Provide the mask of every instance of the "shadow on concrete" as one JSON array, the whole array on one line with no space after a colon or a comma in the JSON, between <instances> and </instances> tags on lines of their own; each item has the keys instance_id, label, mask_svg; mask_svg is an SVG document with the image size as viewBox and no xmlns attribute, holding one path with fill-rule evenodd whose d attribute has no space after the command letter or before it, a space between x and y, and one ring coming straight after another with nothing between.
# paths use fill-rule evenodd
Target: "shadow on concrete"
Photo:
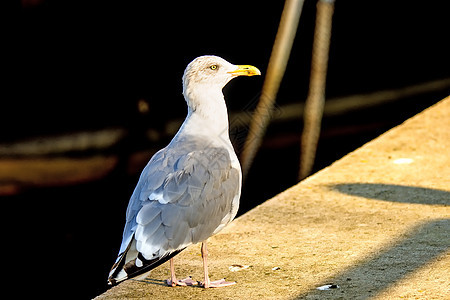
<instances>
[{"instance_id":1,"label":"shadow on concrete","mask_svg":"<svg viewBox=\"0 0 450 300\"><path fill-rule=\"evenodd\" d=\"M450 249L450 241L448 238L450 231L450 219L437 219L426 223L418 225L411 229L402 240L398 241L387 247L360 263L331 277L306 293L298 295L295 299L370 299L388 288L407 276L439 258L439 256L444 255L446 251ZM326 284L337 284L341 288L322 291L315 288Z\"/></svg>"},{"instance_id":2,"label":"shadow on concrete","mask_svg":"<svg viewBox=\"0 0 450 300\"><path fill-rule=\"evenodd\" d=\"M129 280L140 282L143 283L144 283L156 285L167 287L168 287L166 280L154 279L150 278L140 279L135 279L133 278Z\"/></svg>"},{"instance_id":3,"label":"shadow on concrete","mask_svg":"<svg viewBox=\"0 0 450 300\"><path fill-rule=\"evenodd\" d=\"M149 278L144 278L146 279L129 279L131 280L143 283L162 286L169 288L173 288L172 287L168 285L166 280L162 280ZM184 288L202 288L203 290L203 287L198 280L197 283L192 285L184 286Z\"/></svg>"},{"instance_id":4,"label":"shadow on concrete","mask_svg":"<svg viewBox=\"0 0 450 300\"><path fill-rule=\"evenodd\" d=\"M418 187L388 184L366 183L346 183L342 184L330 185L329 187L342 193L350 195L386 201L408 203L426 204L435 205L450 205L450 192L441 190Z\"/></svg>"}]
</instances>

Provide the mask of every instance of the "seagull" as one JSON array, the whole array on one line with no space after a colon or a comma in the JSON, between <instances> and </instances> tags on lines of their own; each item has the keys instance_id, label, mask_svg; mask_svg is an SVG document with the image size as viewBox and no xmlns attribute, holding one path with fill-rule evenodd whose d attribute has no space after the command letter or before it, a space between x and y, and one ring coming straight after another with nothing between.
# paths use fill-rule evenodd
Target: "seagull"
<instances>
[{"instance_id":1,"label":"seagull","mask_svg":"<svg viewBox=\"0 0 450 300\"><path fill-rule=\"evenodd\" d=\"M188 114L180 129L169 144L154 155L143 170L128 205L126 213L126 222L119 254L109 274L108 282L111 286L137 276L144 278L149 271L169 260L171 277L166 281L169 286L186 286L199 284L205 288L229 286L236 283L223 280L211 281L208 275L206 240L220 231L235 218L238 209L242 180L241 167L230 140L227 109L222 91L223 87L234 77L262 75L256 67L248 65L234 65L217 56L200 56L188 64L183 76L183 94L188 106ZM189 246L202 242L201 250L204 272L204 282L193 281L190 277L179 281L176 276L173 257Z\"/></svg>"}]
</instances>

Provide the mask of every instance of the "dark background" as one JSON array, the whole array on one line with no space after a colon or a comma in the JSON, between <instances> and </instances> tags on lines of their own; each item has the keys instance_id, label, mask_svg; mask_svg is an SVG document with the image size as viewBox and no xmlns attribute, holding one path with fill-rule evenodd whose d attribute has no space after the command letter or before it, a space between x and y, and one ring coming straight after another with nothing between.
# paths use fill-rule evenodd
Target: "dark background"
<instances>
[{"instance_id":1,"label":"dark background","mask_svg":"<svg viewBox=\"0 0 450 300\"><path fill-rule=\"evenodd\" d=\"M186 107L182 96L181 79L185 66L197 56L208 54L219 55L233 63L255 65L265 74L284 1L185 1L181 2L159 1L99 1L25 0L16 2L3 43L4 57L2 100L0 112L0 143L8 143L34 137L113 127L123 127L131 131L146 128L163 129L167 121L185 117ZM8 249L20 267L15 267L31 286L36 284L38 291L57 298L91 298L105 290L107 274L119 249L126 205L140 174L128 175L120 169L98 181L69 186L32 189L1 199L7 206L5 215L16 219L4 228L11 237ZM401 87L450 76L448 11L444 1L338 1L335 7L327 84L327 97L337 97ZM390 104L324 119L315 170L321 169L335 160L448 95L447 90L409 98ZM300 121L270 125L263 147L256 158L243 189L240 214L297 182L299 142L302 125ZM316 2L306 0L288 67L278 95L277 105L303 101L307 96ZM230 111L252 111L264 80L262 76L234 80L224 90ZM149 112L145 116L138 112L137 103L141 98L149 104ZM136 138L130 149L146 148ZM169 140L160 140L156 146L163 147Z\"/></svg>"}]
</instances>

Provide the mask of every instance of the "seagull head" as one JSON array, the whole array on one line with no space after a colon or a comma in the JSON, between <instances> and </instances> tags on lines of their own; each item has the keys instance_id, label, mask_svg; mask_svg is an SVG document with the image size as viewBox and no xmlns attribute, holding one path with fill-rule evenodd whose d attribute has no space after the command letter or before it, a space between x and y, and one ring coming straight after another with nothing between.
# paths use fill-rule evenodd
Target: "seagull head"
<instances>
[{"instance_id":1,"label":"seagull head","mask_svg":"<svg viewBox=\"0 0 450 300\"><path fill-rule=\"evenodd\" d=\"M183 77L183 92L186 96L187 92L194 90L198 87L203 88L206 86L220 90L232 79L239 76L248 76L261 75L261 72L256 67L249 65L235 65L217 56L200 56L190 62L185 70Z\"/></svg>"}]
</instances>

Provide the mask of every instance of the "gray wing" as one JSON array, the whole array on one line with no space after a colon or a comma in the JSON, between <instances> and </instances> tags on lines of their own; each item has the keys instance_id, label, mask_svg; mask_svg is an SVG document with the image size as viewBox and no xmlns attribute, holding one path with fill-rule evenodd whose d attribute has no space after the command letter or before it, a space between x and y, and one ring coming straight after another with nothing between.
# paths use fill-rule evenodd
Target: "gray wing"
<instances>
[{"instance_id":1,"label":"gray wing","mask_svg":"<svg viewBox=\"0 0 450 300\"><path fill-rule=\"evenodd\" d=\"M145 179L148 180L141 188L139 196L142 206L135 218L137 224L135 233L136 249L147 259L164 255L168 253L205 240L216 232L221 225L230 221L230 215L233 210L233 199L239 194L240 182L240 175L238 170L232 167L230 158L227 150L223 148L208 148L208 149L193 151L181 156L175 150L166 152L166 157L160 161L167 159L167 164L162 163L158 171L164 173L163 180L154 180L152 174L148 174Z\"/></svg>"},{"instance_id":2,"label":"gray wing","mask_svg":"<svg viewBox=\"0 0 450 300\"><path fill-rule=\"evenodd\" d=\"M166 148L156 153L143 171L127 208L127 221L124 231L122 244L118 260L127 252L136 253L126 258L124 264L140 257L136 265L145 265L145 262L159 260L190 245L203 241L220 230L233 219L236 213L240 194L241 177L240 170L232 166L230 155L226 148L212 147L197 150L190 145L186 145L182 148Z\"/></svg>"}]
</instances>

